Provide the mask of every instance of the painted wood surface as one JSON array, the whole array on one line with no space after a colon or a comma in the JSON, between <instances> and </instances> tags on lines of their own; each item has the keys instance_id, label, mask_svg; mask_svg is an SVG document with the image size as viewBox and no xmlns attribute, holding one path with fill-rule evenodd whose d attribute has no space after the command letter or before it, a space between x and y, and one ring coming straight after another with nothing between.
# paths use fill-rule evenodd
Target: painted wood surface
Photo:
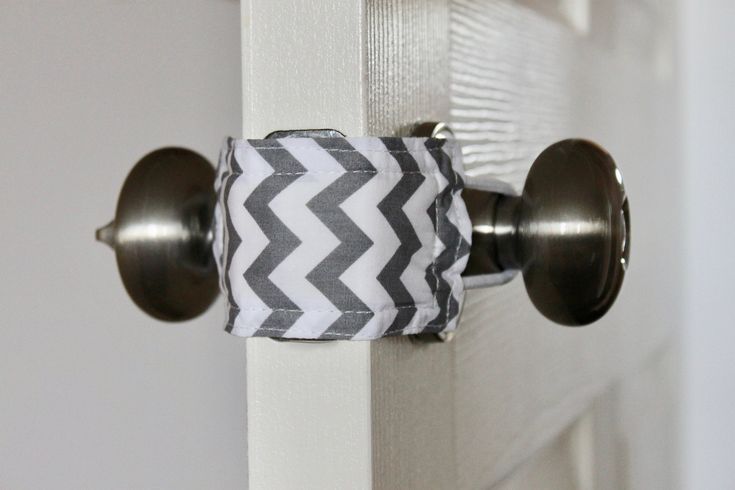
<instances>
[{"instance_id":1,"label":"painted wood surface","mask_svg":"<svg viewBox=\"0 0 735 490\"><path fill-rule=\"evenodd\" d=\"M511 1L456 0L432 3L432 8L449 12L449 37L444 36L439 24L383 24L377 32L369 31L370 57L408 57L394 52L413 49L415 38L424 40L426 28L435 28L432 45L439 67L449 52L449 120L463 146L469 174L499 177L520 188L535 156L549 143L571 136L592 138L608 148L621 166L633 207L633 263L618 304L603 321L581 330L551 325L532 308L519 279L504 287L469 292L459 332L453 344L418 347L404 339L382 341L373 345L372 360L374 480L376 488L390 488L397 483L413 488L485 488L502 479L579 417L615 381L632 375L653 355L670 343L679 321L680 271L671 269L679 249L667 240L677 228L676 189L680 186L676 120L677 100L671 10L649 2L593 2L589 11L590 32L584 35L554 17ZM422 63L416 62L371 74L370 91L384 96L377 129L399 131L421 116L421 98L413 86L394 83L398 80L423 80ZM410 17L411 2L369 2L367 18ZM420 86L439 100L447 92L432 79ZM440 104L427 101L422 110L434 117Z\"/></svg>"},{"instance_id":2,"label":"painted wood surface","mask_svg":"<svg viewBox=\"0 0 735 490\"><path fill-rule=\"evenodd\" d=\"M262 338L247 340L247 432L249 489L313 489L371 488L371 425L370 344L366 342L338 342L316 343L282 342ZM366 132L364 9L363 1L315 2L284 0L242 0L243 131L245 137L260 138L278 129L335 128L353 136Z\"/></svg>"},{"instance_id":3,"label":"painted wood surface","mask_svg":"<svg viewBox=\"0 0 735 490\"><path fill-rule=\"evenodd\" d=\"M532 308L519 279L504 287L469 292L456 341L448 344L423 344L403 337L370 343L323 345L248 341L248 437L251 488L291 487L310 488L488 488L513 474L528 458L550 444L617 383L638 379L641 367L672 344L680 317L681 272L670 266L681 251L673 238L679 225L676 192L680 185L676 119L678 109L673 18L675 11L656 2L605 0L591 3L586 34L557 17L510 0L433 0L429 2L386 0L313 3L251 0L243 1L244 135L257 137L277 128L336 127L350 134L407 134L415 123L429 119L449 120L463 145L469 174L504 178L519 188L535 155L553 141L572 136L595 139L613 153L624 174L633 212L632 265L618 304L603 321L580 330L550 325Z\"/></svg>"}]
</instances>

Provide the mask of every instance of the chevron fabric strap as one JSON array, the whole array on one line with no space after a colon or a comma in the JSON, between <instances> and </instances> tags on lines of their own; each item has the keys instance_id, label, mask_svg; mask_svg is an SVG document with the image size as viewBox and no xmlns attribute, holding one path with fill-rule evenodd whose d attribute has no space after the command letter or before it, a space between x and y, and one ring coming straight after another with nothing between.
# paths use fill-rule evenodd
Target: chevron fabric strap
<instances>
[{"instance_id":1,"label":"chevron fabric strap","mask_svg":"<svg viewBox=\"0 0 735 490\"><path fill-rule=\"evenodd\" d=\"M457 143L443 139L390 137L326 138L293 137L261 140L227 140L221 154L215 186L218 196L215 218L214 252L220 268L221 286L228 300L226 329L234 335L311 339L369 340L392 335L444 332L455 330L464 292L461 274L467 262L471 232L470 220L460 194L463 187L461 152Z\"/></svg>"}]
</instances>

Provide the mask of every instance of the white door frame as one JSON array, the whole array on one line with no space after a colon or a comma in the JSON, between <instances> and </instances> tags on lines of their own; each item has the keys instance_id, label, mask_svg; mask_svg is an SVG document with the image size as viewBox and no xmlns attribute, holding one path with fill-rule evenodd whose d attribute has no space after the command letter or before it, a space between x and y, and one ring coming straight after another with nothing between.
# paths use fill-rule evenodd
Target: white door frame
<instances>
[{"instance_id":1,"label":"white door frame","mask_svg":"<svg viewBox=\"0 0 735 490\"><path fill-rule=\"evenodd\" d=\"M247 366L249 489L302 488L339 488L368 489L372 487L371 431L371 374L369 342L326 342L322 343L280 342L269 339L248 339L247 344ZM275 130L318 128L335 128L351 136L366 133L366 86L364 0L347 0L324 2L283 0L242 0L243 128L245 138L260 138Z\"/></svg>"}]
</instances>

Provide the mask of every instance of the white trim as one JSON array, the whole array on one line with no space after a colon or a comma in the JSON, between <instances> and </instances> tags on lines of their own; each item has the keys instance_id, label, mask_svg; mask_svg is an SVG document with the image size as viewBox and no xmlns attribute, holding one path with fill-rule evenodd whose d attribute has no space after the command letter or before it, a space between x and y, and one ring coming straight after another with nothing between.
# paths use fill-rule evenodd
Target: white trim
<instances>
[{"instance_id":1,"label":"white trim","mask_svg":"<svg viewBox=\"0 0 735 490\"><path fill-rule=\"evenodd\" d=\"M372 487L370 342L338 342L316 343L278 342L268 339L247 339L248 480L250 490L285 488L336 488L367 489ZM349 135L366 135L364 0L317 2L286 0L242 0L243 137L262 137L274 130L317 128L335 128Z\"/></svg>"}]
</instances>

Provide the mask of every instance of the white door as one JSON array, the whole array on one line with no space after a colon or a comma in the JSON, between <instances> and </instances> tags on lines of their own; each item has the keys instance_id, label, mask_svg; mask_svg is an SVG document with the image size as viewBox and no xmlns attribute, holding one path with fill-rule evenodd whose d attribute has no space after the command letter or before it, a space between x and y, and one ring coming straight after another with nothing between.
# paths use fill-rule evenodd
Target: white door
<instances>
[{"instance_id":1,"label":"white door","mask_svg":"<svg viewBox=\"0 0 735 490\"><path fill-rule=\"evenodd\" d=\"M520 188L533 158L548 144L572 136L596 140L614 155L624 175L632 209L633 239L631 265L619 301L603 321L579 330L552 325L533 310L521 282L469 293L456 339L451 343L419 344L404 337L365 343L298 344L259 339L247 341L249 488L501 488L672 488L676 480L676 431L672 429L676 360L674 335L680 319L681 271L673 266L679 253L676 188L680 185L675 54L675 6L656 0L578 0L559 2L504 0L363 1L321 2L246 0L243 5L243 125L245 137L259 137L278 129L335 127L349 135L403 135L419 121L448 120L462 144L468 174L497 176Z\"/></svg>"},{"instance_id":2,"label":"white door","mask_svg":"<svg viewBox=\"0 0 735 490\"><path fill-rule=\"evenodd\" d=\"M112 218L121 184L134 163L147 152L168 145L186 146L214 159L224 135L240 133L240 30L238 2L201 0L141 2L108 0L3 2L0 11L0 221L2 244L0 259L0 485L3 490L50 489L246 489L244 344L222 331L223 307L215 307L194 323L164 324L147 317L129 300L120 281L112 252L94 240L94 230Z\"/></svg>"}]
</instances>

